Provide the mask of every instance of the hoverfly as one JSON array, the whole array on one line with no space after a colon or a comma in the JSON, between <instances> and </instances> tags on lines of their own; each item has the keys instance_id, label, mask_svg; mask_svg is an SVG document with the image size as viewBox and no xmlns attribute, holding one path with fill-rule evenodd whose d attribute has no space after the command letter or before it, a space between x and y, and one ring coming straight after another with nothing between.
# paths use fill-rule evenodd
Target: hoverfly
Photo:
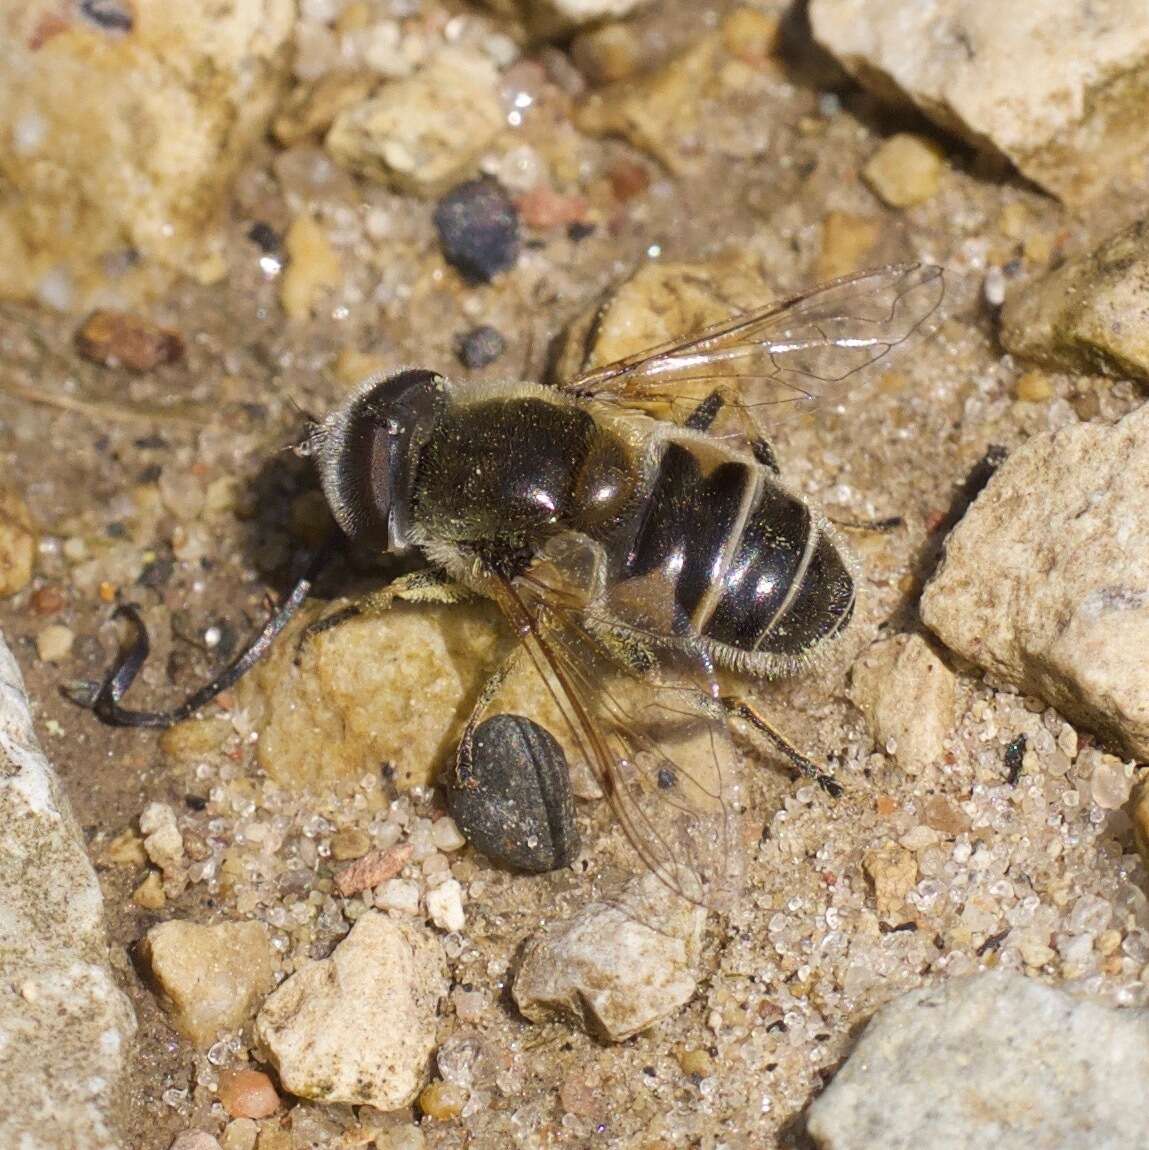
<instances>
[{"instance_id":1,"label":"hoverfly","mask_svg":"<svg viewBox=\"0 0 1149 1150\"><path fill-rule=\"evenodd\" d=\"M529 658L551 691L569 731L643 862L669 887L697 904L720 905L738 890L738 792L728 717L748 719L802 771L836 794L840 787L790 745L748 701L724 697L717 682L720 668L763 679L796 673L843 633L853 611L856 585L834 527L779 479L768 437L773 416L839 394L858 374L922 331L945 295L942 268L903 263L855 275L582 374L553 387L526 382L455 383L430 370L410 369L369 380L321 422L314 423L300 450L315 458L329 505L344 533L384 554L416 549L429 566L374 593L351 612L384 607L396 598L450 601L477 594L495 601L519 641L510 659ZM91 705L103 720L119 725L164 726L191 714L256 662L311 588L306 576L243 657L173 712L133 712L118 705L146 656L146 636L116 667ZM463 735L453 783L465 786L476 733L506 665L481 696ZM719 435L720 418L735 428Z\"/></svg>"}]
</instances>

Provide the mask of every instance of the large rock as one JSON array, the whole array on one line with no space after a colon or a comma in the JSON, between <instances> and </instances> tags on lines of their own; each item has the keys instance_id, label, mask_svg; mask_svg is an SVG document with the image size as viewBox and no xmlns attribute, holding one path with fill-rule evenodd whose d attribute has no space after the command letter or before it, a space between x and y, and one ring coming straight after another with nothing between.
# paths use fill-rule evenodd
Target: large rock
<instances>
[{"instance_id":1,"label":"large rock","mask_svg":"<svg viewBox=\"0 0 1149 1150\"><path fill-rule=\"evenodd\" d=\"M273 985L275 965L267 929L259 922L227 922L205 925L172 920L153 927L142 941L140 952L175 1024L196 1046L207 1047L225 1030L237 1030L250 1018L259 1002Z\"/></svg>"},{"instance_id":2,"label":"large rock","mask_svg":"<svg viewBox=\"0 0 1149 1150\"><path fill-rule=\"evenodd\" d=\"M944 561L922 595L921 617L949 647L1000 677L1043 699L1140 759L1149 755L1149 526L1149 408L1141 408L1113 426L1075 425L1033 438L1006 461L947 540Z\"/></svg>"},{"instance_id":3,"label":"large rock","mask_svg":"<svg viewBox=\"0 0 1149 1150\"><path fill-rule=\"evenodd\" d=\"M287 1091L312 1100L363 1104L389 1111L408 1105L424 1085L435 1040L438 1005L448 988L441 943L425 928L393 920L378 912L365 913L328 959L307 963L270 996L257 1018L255 1034Z\"/></svg>"},{"instance_id":4,"label":"large rock","mask_svg":"<svg viewBox=\"0 0 1149 1150\"><path fill-rule=\"evenodd\" d=\"M893 103L912 103L934 121L981 150L1006 156L1026 176L1068 203L1084 201L1127 172L1149 150L1149 117L1144 114L1149 84L1149 7L1141 0L1043 0L1005 5L998 0L964 0L943 4L906 0L811 0L810 17L815 37L862 83Z\"/></svg>"},{"instance_id":5,"label":"large rock","mask_svg":"<svg viewBox=\"0 0 1149 1150\"><path fill-rule=\"evenodd\" d=\"M527 1018L540 1022L557 1017L575 1021L592 1035L620 1043L677 1011L694 995L705 911L669 891L651 873L636 880L618 901L591 904L568 921L529 942L512 988L515 1003Z\"/></svg>"},{"instance_id":6,"label":"large rock","mask_svg":"<svg viewBox=\"0 0 1149 1150\"><path fill-rule=\"evenodd\" d=\"M0 1145L38 1150L59 1147L107 1148L117 1144L107 1122L135 1024L129 1003L117 987L109 967L99 885L54 772L37 744L19 667L0 636L0 857L5 878L0 885L0 1081L4 1088L0 1110Z\"/></svg>"},{"instance_id":7,"label":"large rock","mask_svg":"<svg viewBox=\"0 0 1149 1150\"><path fill-rule=\"evenodd\" d=\"M507 124L498 93L498 71L484 58L460 51L444 50L414 76L386 84L374 95L337 113L324 145L337 162L355 172L407 192L427 196L437 195L469 173L481 153Z\"/></svg>"},{"instance_id":8,"label":"large rock","mask_svg":"<svg viewBox=\"0 0 1149 1150\"><path fill-rule=\"evenodd\" d=\"M1149 381L1149 217L1117 233L1092 252L1067 262L1035 283L1020 284L1009 293L1002 315L1001 339L1006 348L1018 356L1070 371L1106 374Z\"/></svg>"},{"instance_id":9,"label":"large rock","mask_svg":"<svg viewBox=\"0 0 1149 1150\"><path fill-rule=\"evenodd\" d=\"M126 273L117 290L126 291L129 273L144 282L155 269L133 267L133 253L211 282L224 274L222 248L213 226L226 201L232 177L251 145L263 134L277 99L296 10L292 0L199 0L174 5L163 0L61 5L53 0L12 0L4 6L4 50L0 58L0 296L37 296L59 306L71 306L104 283L109 262L122 264Z\"/></svg>"},{"instance_id":10,"label":"large rock","mask_svg":"<svg viewBox=\"0 0 1149 1150\"><path fill-rule=\"evenodd\" d=\"M870 1022L851 1056L810 1110L807 1129L822 1150L918 1150L960 1150L991 1146L998 1150L1121 1150L1146 1144L1145 1115L1149 1100L1149 1022L1144 1011L1116 1010L1082 1000L1017 975L997 971L909 993L884 1007Z\"/></svg>"}]
</instances>

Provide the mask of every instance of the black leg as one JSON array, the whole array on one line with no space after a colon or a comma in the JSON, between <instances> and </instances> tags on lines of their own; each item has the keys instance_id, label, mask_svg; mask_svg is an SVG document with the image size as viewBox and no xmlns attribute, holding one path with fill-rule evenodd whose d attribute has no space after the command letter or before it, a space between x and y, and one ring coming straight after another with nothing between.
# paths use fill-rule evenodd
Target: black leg
<instances>
[{"instance_id":1,"label":"black leg","mask_svg":"<svg viewBox=\"0 0 1149 1150\"><path fill-rule=\"evenodd\" d=\"M744 699L737 697L723 697L721 701L728 713L747 722L770 741L787 759L801 775L814 781L832 797L839 797L843 792L842 785L802 754L753 707Z\"/></svg>"},{"instance_id":2,"label":"black leg","mask_svg":"<svg viewBox=\"0 0 1149 1150\"><path fill-rule=\"evenodd\" d=\"M684 425L687 429L706 432L710 429L725 403L725 399L720 390L716 389L704 398L685 420ZM771 446L766 440L752 431L750 421L746 418L746 414L744 410L741 414L747 431L747 441L755 460L775 474L780 473L775 455Z\"/></svg>"},{"instance_id":3,"label":"black leg","mask_svg":"<svg viewBox=\"0 0 1149 1150\"><path fill-rule=\"evenodd\" d=\"M275 639L303 605L328 554L325 550L315 556L288 596L253 641L237 659L219 675L192 694L179 706L167 711L140 711L120 707L120 701L131 687L148 657L150 646L146 629L135 604L125 604L117 608L115 615L127 618L134 628L134 638L93 698L81 698L77 692L67 692L69 699L93 711L100 720L111 726L128 727L166 728L186 719L241 679L267 652Z\"/></svg>"}]
</instances>

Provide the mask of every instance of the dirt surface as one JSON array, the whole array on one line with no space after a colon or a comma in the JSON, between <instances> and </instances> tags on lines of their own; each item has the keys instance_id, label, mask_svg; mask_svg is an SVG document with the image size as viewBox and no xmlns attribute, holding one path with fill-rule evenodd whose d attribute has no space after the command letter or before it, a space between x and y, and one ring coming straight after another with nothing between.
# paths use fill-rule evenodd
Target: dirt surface
<instances>
[{"instance_id":1,"label":"dirt surface","mask_svg":"<svg viewBox=\"0 0 1149 1150\"><path fill-rule=\"evenodd\" d=\"M1129 384L1049 374L1049 394L1031 403L1016 399L1021 366L1002 356L980 285L991 263L1020 278L1087 246L1130 218L1146 187L1128 187L1083 218L941 139L947 166L936 195L912 209L886 209L858 176L883 136L903 127L930 135L919 121L893 120L804 44L801 26L748 105L736 87L709 107L696 165L674 175L624 141L579 137L579 187L588 188L621 164L638 165L651 182L633 198L600 201L590 234L530 226L517 267L488 286L468 286L442 260L431 221L433 206L339 174L315 182L318 152L264 148L242 174L229 228L233 274L216 287L179 286L148 310L185 341L186 359L138 375L81 361L72 350L73 319L28 307L0 307L0 451L6 483L22 492L43 535L34 584L0 606L0 623L23 667L47 755L57 764L102 875L114 948L142 1026L122 1117L126 1145L158 1150L185 1128L222 1129L213 1064L234 1059L239 1046L197 1055L170 1029L128 955L154 921L255 915L275 924L274 903L244 899L245 883L196 882L153 912L131 901L142 871L105 862L106 845L155 800L171 803L185 825L225 844L262 812L321 844L335 826L358 826L373 815L349 794L284 798L263 786L241 737L199 761L164 757L153 732L109 730L61 697L61 684L102 677L118 638L109 618L116 599L144 605L158 651L137 692L151 703L177 699L217 669L263 618L266 593L287 587L291 557L301 550L298 497L315 486L306 463L283 450L302 430L299 410L324 412L352 386L357 352L385 370L416 363L462 377L454 340L480 323L498 328L508 347L483 378L538 374L548 346L574 315L645 260L757 262L767 296L811 283L824 267L834 213L873 222L875 240L861 265L918 257L950 268L945 319L934 337L811 419L782 423L775 444L787 480L843 519L901 516L904 525L886 534L850 533L862 570L859 609L848 640L817 674L760 691L765 707L809 755L834 763L847 791L837 802L771 768L749 770L750 873L744 898L727 919L710 918L699 994L676 1016L620 1046L602 1045L566 1025L530 1026L509 1003L507 974L526 935L587 897L576 873L514 877L463 854L469 924L447 947L453 986L481 993L486 1007L466 1023L450 1012L440 1020L440 1041L471 1033L495 1069L461 1116L421 1122L429 1147L803 1145L800 1112L848 1050L859 1023L896 992L999 961L998 933L1045 909L1055 937L1087 893L1112 906L1113 949L1080 960L1053 951L1029 972L1124 1004L1144 999L1149 915L1126 818L1090 802L1094 752L1052 713L961 668L957 722L942 762L913 779L871 737L844 693L849 664L877 635L915 628L917 594L939 551L939 531L961 485L991 444L1009 449L1035 432L1079 419L1114 420L1140 400ZM344 275L313 319L286 322L268 255L250 236L257 223L281 233L303 201L329 229ZM864 853L932 821L945 849L918 848L919 881L898 922L879 921L861 866ZM547 48L530 78L539 96L518 130L529 148L571 117L562 62ZM351 1108L299 1105L291 1145L331 1145L358 1121ZM656 44L694 43L725 11L711 3L686 14L642 17ZM322 849L310 874L328 879L310 948L321 955L344 930ZM48 623L64 623L77 638L62 662L41 662L34 640ZM1014 787L1006 782L1005 746L1024 730L1035 758ZM622 840L603 809L583 804L584 839ZM345 592L365 572L342 560L322 584L326 595ZM744 144L750 114L764 137L760 153ZM415 795L412 809L423 817L437 807L434 795ZM247 779L257 813L234 797ZM377 1121L409 1127L418 1112Z\"/></svg>"}]
</instances>

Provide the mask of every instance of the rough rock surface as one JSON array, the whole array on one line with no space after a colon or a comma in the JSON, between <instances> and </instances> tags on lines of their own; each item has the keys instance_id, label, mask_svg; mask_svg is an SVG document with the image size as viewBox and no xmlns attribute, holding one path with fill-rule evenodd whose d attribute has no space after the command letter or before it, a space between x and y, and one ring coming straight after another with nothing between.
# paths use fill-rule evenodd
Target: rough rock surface
<instances>
[{"instance_id":1,"label":"rough rock surface","mask_svg":"<svg viewBox=\"0 0 1149 1150\"><path fill-rule=\"evenodd\" d=\"M811 0L810 17L815 36L854 76L881 96L900 103L911 102L936 122L981 150L1006 156L1023 174L1068 203L1085 200L1128 171L1129 165L1149 147L1149 119L1143 114L1149 83L1149 8L1139 0L1056 0L1004 5L995 0L966 0L944 5L907 0Z\"/></svg>"},{"instance_id":2,"label":"rough rock surface","mask_svg":"<svg viewBox=\"0 0 1149 1150\"><path fill-rule=\"evenodd\" d=\"M437 1008L447 988L442 945L425 929L371 911L361 917L328 959L306 964L268 998L256 1021L256 1034L285 1089L302 1097L329 1102L365 1103L386 1111L409 1105L425 1083L428 1064L435 1040Z\"/></svg>"},{"instance_id":3,"label":"rough rock surface","mask_svg":"<svg viewBox=\"0 0 1149 1150\"><path fill-rule=\"evenodd\" d=\"M1111 1150L1145 1144L1144 1109L1149 1102L1149 1032L1144 1011L1117 1010L1074 998L1030 979L995 971L907 994L882 1008L867 1027L851 1056L810 1110L807 1128L822 1150L865 1150L880 1145L886 1150L907 1150L928 1145L933 1150L965 1150L978 1145L1007 1150L1060 1150L1088 1146L1093 1150Z\"/></svg>"},{"instance_id":4,"label":"rough rock surface","mask_svg":"<svg viewBox=\"0 0 1149 1150\"><path fill-rule=\"evenodd\" d=\"M851 698L863 713L875 740L883 750L896 755L899 765L910 774L918 774L943 755L945 738L952 730L955 720L956 677L922 636L915 634L904 634L877 641L862 654L852 669Z\"/></svg>"},{"instance_id":5,"label":"rough rock surface","mask_svg":"<svg viewBox=\"0 0 1149 1150\"><path fill-rule=\"evenodd\" d=\"M622 1042L676 1011L694 995L705 911L672 894L651 874L636 880L617 902L593 903L568 921L528 944L512 989L516 1004L527 1018L539 1022L558 1017L573 1019L590 1033L613 1042Z\"/></svg>"},{"instance_id":6,"label":"rough rock surface","mask_svg":"<svg viewBox=\"0 0 1149 1150\"><path fill-rule=\"evenodd\" d=\"M1066 263L1037 282L1021 285L1009 294L1002 315L1001 339L1008 350L1019 356L1051 366L1088 373L1100 373L1149 381L1149 217L1115 234L1094 251Z\"/></svg>"},{"instance_id":7,"label":"rough rock surface","mask_svg":"<svg viewBox=\"0 0 1149 1150\"><path fill-rule=\"evenodd\" d=\"M386 85L375 95L338 113L324 143L336 161L353 171L411 193L427 196L437 195L466 174L475 159L506 124L497 93L498 72L482 57L446 50L415 75Z\"/></svg>"},{"instance_id":8,"label":"rough rock surface","mask_svg":"<svg viewBox=\"0 0 1149 1150\"><path fill-rule=\"evenodd\" d=\"M153 927L141 944L141 954L172 1016L174 1024L197 1046L207 1046L226 1030L238 1029L249 1019L260 999L271 989L274 978L273 956L266 928L259 922L227 922L203 925L172 920Z\"/></svg>"},{"instance_id":9,"label":"rough rock surface","mask_svg":"<svg viewBox=\"0 0 1149 1150\"><path fill-rule=\"evenodd\" d=\"M1144 655L1149 646L1149 520L1145 494L1149 487L1149 409L1140 408L1113 426L1086 423L1035 436L1006 461L947 540L944 562L923 593L921 618L951 649L1053 705L1141 759L1149 754L1149 670Z\"/></svg>"},{"instance_id":10,"label":"rough rock surface","mask_svg":"<svg viewBox=\"0 0 1149 1150\"><path fill-rule=\"evenodd\" d=\"M116 256L128 268L132 251L209 282L226 270L212 228L243 155L263 133L277 97L295 12L292 0L230 0L172 5L162 0L138 0L130 6L57 4L49 0L20 0L5 6L4 54L0 62L0 295L37 297L63 308L81 303L87 287L102 281ZM100 14L116 6L116 19ZM141 280L155 269L134 272Z\"/></svg>"},{"instance_id":11,"label":"rough rock surface","mask_svg":"<svg viewBox=\"0 0 1149 1150\"><path fill-rule=\"evenodd\" d=\"M38 1150L72 1145L101 1150L117 1143L106 1121L136 1021L108 966L100 889L56 776L36 742L20 670L0 636L0 854L6 879L0 887L0 1078L5 1090L0 1112L0 1145Z\"/></svg>"}]
</instances>

